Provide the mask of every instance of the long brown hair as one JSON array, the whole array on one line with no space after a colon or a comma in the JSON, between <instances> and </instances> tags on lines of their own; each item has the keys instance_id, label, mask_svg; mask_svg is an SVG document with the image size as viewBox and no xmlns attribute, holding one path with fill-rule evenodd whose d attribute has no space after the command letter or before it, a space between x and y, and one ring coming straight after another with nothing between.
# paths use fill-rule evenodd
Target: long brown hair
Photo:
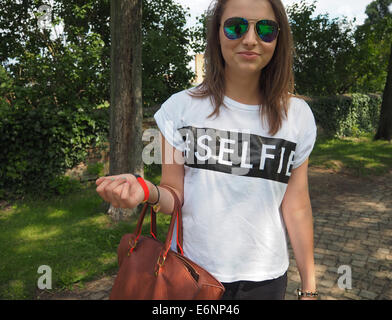
<instances>
[{"instance_id":1,"label":"long brown hair","mask_svg":"<svg viewBox=\"0 0 392 320\"><path fill-rule=\"evenodd\" d=\"M282 125L283 117L287 117L289 99L294 92L293 57L294 48L292 35L285 8L280 0L268 0L273 8L280 30L274 54L268 65L262 70L259 83L260 92L262 99L263 108L260 108L260 114L262 122L266 117L269 127L269 133L272 137L278 132ZM220 107L223 103L225 91L225 79L224 74L225 62L221 52L219 36L220 22L226 5L229 0L215 0L210 6L207 13L207 42L205 54L205 78L203 82L193 90L188 92L191 96L199 98L209 96L215 108L212 114L207 117L209 118L215 115L219 116Z\"/></svg>"}]
</instances>

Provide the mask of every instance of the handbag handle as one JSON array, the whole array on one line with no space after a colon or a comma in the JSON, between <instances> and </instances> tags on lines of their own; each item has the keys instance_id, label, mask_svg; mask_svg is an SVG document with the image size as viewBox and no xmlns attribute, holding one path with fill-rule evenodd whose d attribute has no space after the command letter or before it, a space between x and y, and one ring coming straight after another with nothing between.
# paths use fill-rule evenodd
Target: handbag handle
<instances>
[{"instance_id":1,"label":"handbag handle","mask_svg":"<svg viewBox=\"0 0 392 320\"><path fill-rule=\"evenodd\" d=\"M182 221L182 215L180 202L176 194L169 186L164 185L159 187L161 187L169 191L173 195L174 201L174 205L173 212L171 216L171 220L164 247L164 256L165 258L168 251L169 251L173 235L175 222L177 221L177 251L183 255L183 244ZM130 254L136 246L142 230L142 227L146 212L150 204L146 203L139 217L137 225L134 232L134 239L133 243L130 242L131 249ZM151 213L152 211L151 220L151 231L156 235L156 214L152 210L151 206Z\"/></svg>"},{"instance_id":2,"label":"handbag handle","mask_svg":"<svg viewBox=\"0 0 392 320\"><path fill-rule=\"evenodd\" d=\"M169 191L172 195L174 199L174 207L168 234L166 241L169 239L169 244L168 242L169 249L172 239L172 235L174 231L174 224L177 220L177 233L176 231L177 239L177 252L183 255L183 231L182 216L182 212L181 210L182 206L180 201L177 195L172 188L166 185L163 185L159 187L161 187ZM156 214L153 214L154 223L156 220ZM177 210L177 214L175 218L172 217ZM173 223L173 229L170 228ZM170 234L170 240L169 237L169 232Z\"/></svg>"}]
</instances>

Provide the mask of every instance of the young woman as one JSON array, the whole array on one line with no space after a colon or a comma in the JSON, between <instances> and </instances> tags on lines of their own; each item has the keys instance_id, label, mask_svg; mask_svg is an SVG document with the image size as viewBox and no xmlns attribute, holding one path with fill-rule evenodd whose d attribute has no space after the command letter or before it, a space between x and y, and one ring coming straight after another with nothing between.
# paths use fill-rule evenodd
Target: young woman
<instances>
[{"instance_id":1,"label":"young woman","mask_svg":"<svg viewBox=\"0 0 392 320\"><path fill-rule=\"evenodd\" d=\"M286 236L287 229L301 279L303 299L315 299L316 287L313 251L313 224L307 177L308 159L316 140L316 127L313 115L305 101L293 95L294 87L292 64L293 45L290 27L284 7L280 0L219 0L212 3L209 12L206 58L206 78L200 86L174 94L165 102L154 116L161 133L162 143L162 176L160 184L171 187L182 201L184 254L207 270L223 283L226 289L223 299L285 299L289 261ZM124 174L120 176L97 179L97 192L115 207L133 208L144 201L161 206L159 212L171 214L175 202L169 191L146 181L149 191L147 196L134 174Z\"/></svg>"}]
</instances>

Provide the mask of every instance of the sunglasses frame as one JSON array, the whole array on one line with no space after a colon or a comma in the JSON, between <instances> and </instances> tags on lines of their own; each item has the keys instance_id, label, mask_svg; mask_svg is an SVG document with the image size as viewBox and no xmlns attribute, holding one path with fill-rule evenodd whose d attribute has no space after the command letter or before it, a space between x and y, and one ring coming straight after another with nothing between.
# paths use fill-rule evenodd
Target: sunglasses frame
<instances>
[{"instance_id":1,"label":"sunglasses frame","mask_svg":"<svg viewBox=\"0 0 392 320\"><path fill-rule=\"evenodd\" d=\"M262 42L270 43L277 39L279 35L281 29L280 29L279 25L276 21L265 19L258 20L256 19L247 19L240 17L232 17L227 19L226 19L223 24L223 30L226 37L230 40L236 40L240 39L245 35L246 35L249 30L250 24L254 22L254 28L256 33ZM226 22L232 19L240 19L247 22L247 30L242 35L235 39L231 39L228 35L225 29ZM257 30L257 24L262 21L267 21L275 23L277 26L277 33L275 38L271 41L270 42L263 40Z\"/></svg>"}]
</instances>

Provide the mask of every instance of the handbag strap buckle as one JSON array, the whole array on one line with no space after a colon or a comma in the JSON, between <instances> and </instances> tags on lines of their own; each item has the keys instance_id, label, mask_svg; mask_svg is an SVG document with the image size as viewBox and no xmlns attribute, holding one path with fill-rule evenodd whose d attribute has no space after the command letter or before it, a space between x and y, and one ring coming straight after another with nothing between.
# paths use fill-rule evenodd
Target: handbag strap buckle
<instances>
[{"instance_id":1,"label":"handbag strap buckle","mask_svg":"<svg viewBox=\"0 0 392 320\"><path fill-rule=\"evenodd\" d=\"M158 274L160 270L163 266L166 259L166 256L168 255L159 255L157 262L157 264L155 272L155 276L158 276Z\"/></svg>"},{"instance_id":2,"label":"handbag strap buckle","mask_svg":"<svg viewBox=\"0 0 392 320\"><path fill-rule=\"evenodd\" d=\"M133 239L130 239L129 242L130 248L135 248L138 242L138 239L136 239L133 241L132 242Z\"/></svg>"},{"instance_id":3,"label":"handbag strap buckle","mask_svg":"<svg viewBox=\"0 0 392 320\"><path fill-rule=\"evenodd\" d=\"M129 240L129 244L130 248L129 246L128 257L130 256L130 255L136 247L138 242L138 239L135 239L136 240L132 241L134 239L131 239Z\"/></svg>"},{"instance_id":4,"label":"handbag strap buckle","mask_svg":"<svg viewBox=\"0 0 392 320\"><path fill-rule=\"evenodd\" d=\"M166 259L166 255L160 255L158 258L157 263L160 268L163 267L164 263Z\"/></svg>"}]
</instances>

